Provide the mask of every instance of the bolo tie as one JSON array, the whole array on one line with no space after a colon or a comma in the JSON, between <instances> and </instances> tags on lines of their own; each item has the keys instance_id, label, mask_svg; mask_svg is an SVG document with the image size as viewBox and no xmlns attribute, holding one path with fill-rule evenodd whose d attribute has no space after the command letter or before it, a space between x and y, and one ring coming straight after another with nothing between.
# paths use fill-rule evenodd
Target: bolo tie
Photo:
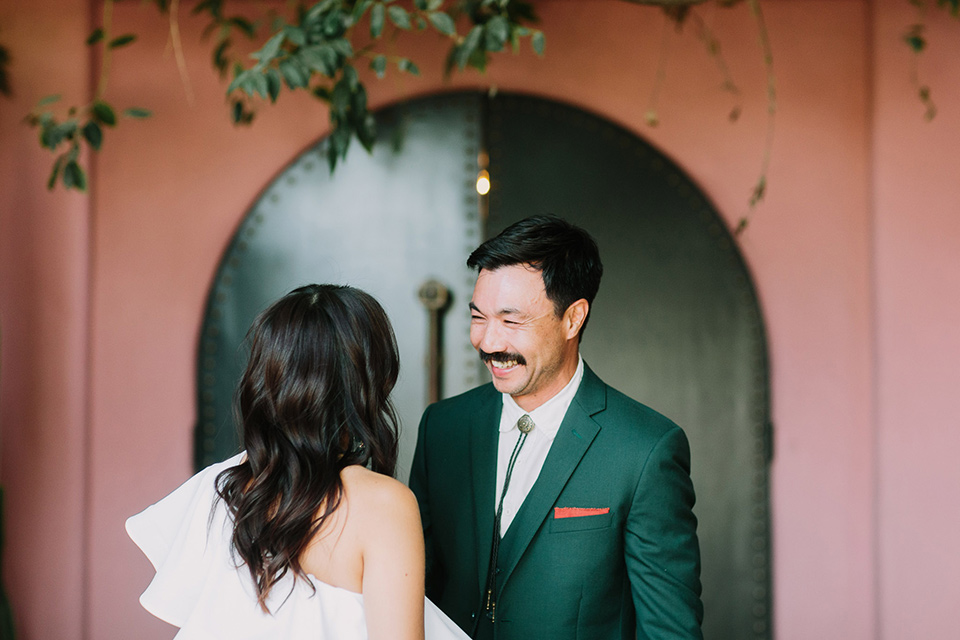
<instances>
[{"instance_id":1,"label":"bolo tie","mask_svg":"<svg viewBox=\"0 0 960 640\"><path fill-rule=\"evenodd\" d=\"M533 429L535 425L530 415L524 414L518 420L516 425L520 435L510 455L494 521L490 560L488 567L485 589L482 595L482 610L476 617L470 637L475 639L481 616L486 616L491 622L495 622L496 608L496 575L500 542L501 541L500 528L505 497L508 489L513 470L521 449L529 434Z\"/></svg>"}]
</instances>

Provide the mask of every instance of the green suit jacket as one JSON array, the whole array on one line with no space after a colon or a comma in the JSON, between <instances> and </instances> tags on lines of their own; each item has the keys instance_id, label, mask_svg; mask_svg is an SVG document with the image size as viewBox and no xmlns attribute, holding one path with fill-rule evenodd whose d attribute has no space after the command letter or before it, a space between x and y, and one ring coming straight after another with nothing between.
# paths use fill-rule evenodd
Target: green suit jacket
<instances>
[{"instance_id":1,"label":"green suit jacket","mask_svg":"<svg viewBox=\"0 0 960 640\"><path fill-rule=\"evenodd\" d=\"M514 640L701 638L700 566L687 438L668 418L610 388L585 366L583 381L565 416L539 476L500 543L496 624L482 623L480 637ZM489 384L427 407L422 419L409 485L419 500L427 550L427 595L468 633L480 606L490 554L495 510L495 488L501 395ZM598 515L556 518L556 508L610 509Z\"/></svg>"}]
</instances>

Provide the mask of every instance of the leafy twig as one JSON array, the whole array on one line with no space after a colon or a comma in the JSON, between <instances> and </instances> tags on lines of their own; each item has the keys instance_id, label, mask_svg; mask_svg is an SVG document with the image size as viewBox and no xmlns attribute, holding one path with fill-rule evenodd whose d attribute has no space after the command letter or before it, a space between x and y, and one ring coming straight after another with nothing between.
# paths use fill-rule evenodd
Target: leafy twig
<instances>
[{"instance_id":1,"label":"leafy twig","mask_svg":"<svg viewBox=\"0 0 960 640\"><path fill-rule=\"evenodd\" d=\"M714 60L723 79L722 88L735 98L735 103L729 113L728 117L731 122L737 121L742 111L741 91L733 79L721 50L720 41L706 23L698 12L691 12L691 17L696 24L698 38L703 42L709 54Z\"/></svg>"},{"instance_id":2,"label":"leafy twig","mask_svg":"<svg viewBox=\"0 0 960 640\"><path fill-rule=\"evenodd\" d=\"M250 57L256 62L248 68L236 68L227 93L232 98L234 122L247 124L253 117L249 101L258 98L276 102L285 84L289 91L306 90L329 106L332 131L329 139L327 156L331 171L343 160L354 137L370 152L376 135L374 116L367 110L367 92L356 70L356 64L363 60L378 77L383 77L391 65L404 74L420 75L417 65L407 57L386 55L368 47L357 51L353 45L359 24L365 21L370 39L380 41L387 32L432 30L454 41L446 64L448 72L470 66L482 71L486 68L489 53L503 51L509 44L516 51L522 37L530 37L535 52L542 55L545 45L543 33L521 24L535 20L530 4L517 0L462 0L452 9L444 8L445 0L413 0L412 6L389 0L323 0L301 7L296 21L275 21L270 38ZM465 37L456 32L456 16L468 15L473 25Z\"/></svg>"},{"instance_id":3,"label":"leafy twig","mask_svg":"<svg viewBox=\"0 0 960 640\"><path fill-rule=\"evenodd\" d=\"M931 97L929 87L921 82L919 76L919 57L926 48L927 44L925 36L927 3L923 0L911 0L911 4L918 10L917 23L910 26L903 36L904 41L914 54L911 59L910 80L925 110L924 119L929 122L935 118L937 111L936 107ZM957 6L960 5L960 0L938 0L938 6L945 6L949 3L953 5L953 14L957 15Z\"/></svg>"},{"instance_id":4,"label":"leafy twig","mask_svg":"<svg viewBox=\"0 0 960 640\"><path fill-rule=\"evenodd\" d=\"M748 210L741 218L735 230L737 236L745 230L758 204L765 197L767 184L767 175L772 152L775 127L775 118L777 109L775 76L773 66L773 57L767 27L760 6L759 0L746 0L751 13L757 24L759 41L766 71L767 89L767 129L759 177L753 189L748 202Z\"/></svg>"},{"instance_id":5,"label":"leafy twig","mask_svg":"<svg viewBox=\"0 0 960 640\"><path fill-rule=\"evenodd\" d=\"M113 0L105 0L103 7L103 26L94 30L86 41L89 46L101 46L103 50L101 61L101 72L96 90L91 102L81 106L70 106L66 111L66 117L55 115L52 106L61 100L59 94L42 98L26 118L28 124L39 129L39 139L42 147L58 154L54 162L47 186L52 190L60 182L66 189L87 190L87 174L80 161L82 144L97 152L102 146L105 127L114 127L117 123L117 112L104 98L108 83L112 50L132 44L137 38L132 34L126 34L111 38L111 25ZM148 110L137 108L123 110L122 115L133 118L145 118L151 114Z\"/></svg>"}]
</instances>

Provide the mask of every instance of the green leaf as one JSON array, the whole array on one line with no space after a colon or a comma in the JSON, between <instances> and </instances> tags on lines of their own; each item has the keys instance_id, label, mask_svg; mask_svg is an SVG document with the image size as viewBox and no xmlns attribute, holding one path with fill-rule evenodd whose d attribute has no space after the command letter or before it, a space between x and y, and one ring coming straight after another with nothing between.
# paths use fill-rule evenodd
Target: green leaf
<instances>
[{"instance_id":1,"label":"green leaf","mask_svg":"<svg viewBox=\"0 0 960 640\"><path fill-rule=\"evenodd\" d=\"M427 0L414 0L414 5L416 10L421 11L427 11Z\"/></svg>"},{"instance_id":2,"label":"green leaf","mask_svg":"<svg viewBox=\"0 0 960 640\"><path fill-rule=\"evenodd\" d=\"M54 188L62 167L65 161L65 155L63 154L56 159L47 183L47 189L52 191Z\"/></svg>"},{"instance_id":3,"label":"green leaf","mask_svg":"<svg viewBox=\"0 0 960 640\"><path fill-rule=\"evenodd\" d=\"M293 26L288 26L283 27L283 32L288 40L296 46L304 46L306 43L306 35L303 29Z\"/></svg>"},{"instance_id":4,"label":"green leaf","mask_svg":"<svg viewBox=\"0 0 960 640\"><path fill-rule=\"evenodd\" d=\"M333 144L332 139L328 142L327 153L327 158L330 169L331 176L333 174L337 163L338 157L337 151Z\"/></svg>"},{"instance_id":5,"label":"green leaf","mask_svg":"<svg viewBox=\"0 0 960 640\"><path fill-rule=\"evenodd\" d=\"M59 137L58 141L64 139L71 140L75 138L79 128L79 122L75 119L70 119L61 124L57 128L57 136Z\"/></svg>"},{"instance_id":6,"label":"green leaf","mask_svg":"<svg viewBox=\"0 0 960 640\"><path fill-rule=\"evenodd\" d=\"M256 34L256 27L248 20L242 17L231 17L228 22L237 28L249 37L253 38Z\"/></svg>"},{"instance_id":7,"label":"green leaf","mask_svg":"<svg viewBox=\"0 0 960 640\"><path fill-rule=\"evenodd\" d=\"M238 70L235 66L235 76L228 87L226 92L228 96L236 90L240 89L250 72L241 68Z\"/></svg>"},{"instance_id":8,"label":"green leaf","mask_svg":"<svg viewBox=\"0 0 960 640\"><path fill-rule=\"evenodd\" d=\"M352 93L351 104L351 121L355 126L361 124L367 113L367 95L364 87L361 85Z\"/></svg>"},{"instance_id":9,"label":"green leaf","mask_svg":"<svg viewBox=\"0 0 960 640\"><path fill-rule=\"evenodd\" d=\"M348 127L345 123L338 123L331 135L331 142L339 157L344 158L348 149L351 138L351 133Z\"/></svg>"},{"instance_id":10,"label":"green leaf","mask_svg":"<svg viewBox=\"0 0 960 640\"><path fill-rule=\"evenodd\" d=\"M324 17L322 24L322 29L324 34L327 39L339 38L345 31L345 20L346 16L342 10L333 10Z\"/></svg>"},{"instance_id":11,"label":"green leaf","mask_svg":"<svg viewBox=\"0 0 960 640\"><path fill-rule=\"evenodd\" d=\"M385 19L385 7L382 3L378 2L373 7L371 11L371 21L370 28L371 36L376 39L382 35Z\"/></svg>"},{"instance_id":12,"label":"green leaf","mask_svg":"<svg viewBox=\"0 0 960 640\"><path fill-rule=\"evenodd\" d=\"M387 65L387 61L385 55L378 55L373 58L370 64L370 68L376 73L377 77L382 79L384 77Z\"/></svg>"},{"instance_id":13,"label":"green leaf","mask_svg":"<svg viewBox=\"0 0 960 640\"><path fill-rule=\"evenodd\" d=\"M330 41L329 44L335 51L344 57L349 58L354 57L354 50L349 40L343 38L339 38Z\"/></svg>"},{"instance_id":14,"label":"green leaf","mask_svg":"<svg viewBox=\"0 0 960 640\"><path fill-rule=\"evenodd\" d=\"M438 11L443 4L444 0L427 0L427 11Z\"/></svg>"},{"instance_id":15,"label":"green leaf","mask_svg":"<svg viewBox=\"0 0 960 640\"><path fill-rule=\"evenodd\" d=\"M244 102L241 100L237 99L232 102L231 110L232 109L231 115L235 125L247 125L251 123L254 117L254 113L246 108Z\"/></svg>"},{"instance_id":16,"label":"green leaf","mask_svg":"<svg viewBox=\"0 0 960 640\"><path fill-rule=\"evenodd\" d=\"M45 106L56 102L61 99L61 94L52 94L54 95L49 95L42 98L38 101L37 106Z\"/></svg>"},{"instance_id":17,"label":"green leaf","mask_svg":"<svg viewBox=\"0 0 960 640\"><path fill-rule=\"evenodd\" d=\"M66 163L63 172L63 180L64 186L68 189L75 188L81 191L85 191L87 186L86 181L86 176L83 170L75 159Z\"/></svg>"},{"instance_id":18,"label":"green leaf","mask_svg":"<svg viewBox=\"0 0 960 640\"><path fill-rule=\"evenodd\" d=\"M411 22L409 14L403 7L396 5L392 5L387 8L388 15L391 21L395 25L400 29L409 30L411 27Z\"/></svg>"},{"instance_id":19,"label":"green leaf","mask_svg":"<svg viewBox=\"0 0 960 640\"><path fill-rule=\"evenodd\" d=\"M366 113L360 126L358 126L356 131L358 139L367 152L371 152L376 139L376 125L374 116L370 113Z\"/></svg>"},{"instance_id":20,"label":"green leaf","mask_svg":"<svg viewBox=\"0 0 960 640\"><path fill-rule=\"evenodd\" d=\"M219 72L221 78L223 78L227 72L228 62L225 54L231 43L229 39L224 39L217 45L212 54L212 64Z\"/></svg>"},{"instance_id":21,"label":"green leaf","mask_svg":"<svg viewBox=\"0 0 960 640\"><path fill-rule=\"evenodd\" d=\"M99 151L101 147L103 136L102 129L96 122L91 120L83 127L82 132L83 136L91 147L95 150Z\"/></svg>"},{"instance_id":22,"label":"green leaf","mask_svg":"<svg viewBox=\"0 0 960 640\"><path fill-rule=\"evenodd\" d=\"M302 88L308 87L310 71L302 64L298 58L290 58L281 61L279 64L279 70L288 87L291 89Z\"/></svg>"},{"instance_id":23,"label":"green leaf","mask_svg":"<svg viewBox=\"0 0 960 640\"><path fill-rule=\"evenodd\" d=\"M456 27L453 18L447 14L442 12L433 12L428 14L428 19L435 29L442 34L448 36L454 36L456 33Z\"/></svg>"},{"instance_id":24,"label":"green leaf","mask_svg":"<svg viewBox=\"0 0 960 640\"><path fill-rule=\"evenodd\" d=\"M275 58L279 52L283 42L286 36L285 32L281 31L273 35L264 45L260 50L251 54L251 58L257 60L261 65L265 65Z\"/></svg>"},{"instance_id":25,"label":"green leaf","mask_svg":"<svg viewBox=\"0 0 960 640\"><path fill-rule=\"evenodd\" d=\"M271 103L275 103L282 86L281 76L279 71L275 68L269 68L265 75L267 83L267 90Z\"/></svg>"},{"instance_id":26,"label":"green leaf","mask_svg":"<svg viewBox=\"0 0 960 640\"><path fill-rule=\"evenodd\" d=\"M331 109L338 117L345 116L350 105L352 94L346 82L342 80L335 85L331 100Z\"/></svg>"},{"instance_id":27,"label":"green leaf","mask_svg":"<svg viewBox=\"0 0 960 640\"><path fill-rule=\"evenodd\" d=\"M338 2L338 0L322 0L309 9L304 16L304 22L315 22Z\"/></svg>"},{"instance_id":28,"label":"green leaf","mask_svg":"<svg viewBox=\"0 0 960 640\"><path fill-rule=\"evenodd\" d=\"M358 22L362 17L369 7L373 4L373 0L360 0L354 7L353 11L351 16L354 23Z\"/></svg>"},{"instance_id":29,"label":"green leaf","mask_svg":"<svg viewBox=\"0 0 960 640\"><path fill-rule=\"evenodd\" d=\"M321 44L301 48L298 57L308 68L319 72L328 77L333 77L336 71L339 62L337 53L329 44Z\"/></svg>"},{"instance_id":30,"label":"green leaf","mask_svg":"<svg viewBox=\"0 0 960 640\"><path fill-rule=\"evenodd\" d=\"M91 109L93 117L100 123L109 126L114 126L116 123L116 116L113 108L107 103L101 100L94 103Z\"/></svg>"},{"instance_id":31,"label":"green leaf","mask_svg":"<svg viewBox=\"0 0 960 640\"><path fill-rule=\"evenodd\" d=\"M63 137L56 137L57 126L55 121L51 121L49 122L41 122L41 125L39 137L40 143L43 148L47 148L53 150Z\"/></svg>"},{"instance_id":32,"label":"green leaf","mask_svg":"<svg viewBox=\"0 0 960 640\"><path fill-rule=\"evenodd\" d=\"M137 38L137 36L133 34L124 34L126 35L119 36L110 41L108 45L109 48L114 49L122 47L130 44L134 42Z\"/></svg>"},{"instance_id":33,"label":"green leaf","mask_svg":"<svg viewBox=\"0 0 960 640\"><path fill-rule=\"evenodd\" d=\"M502 15L496 15L487 22L485 28L485 49L492 52L501 51L505 45L509 35L509 23Z\"/></svg>"},{"instance_id":34,"label":"green leaf","mask_svg":"<svg viewBox=\"0 0 960 640\"><path fill-rule=\"evenodd\" d=\"M103 40L104 36L104 32L103 29L98 27L90 34L86 40L86 45L93 45Z\"/></svg>"},{"instance_id":35,"label":"green leaf","mask_svg":"<svg viewBox=\"0 0 960 640\"><path fill-rule=\"evenodd\" d=\"M359 81L359 77L354 67L350 65L345 65L343 69L343 81L345 81L349 89L353 92L364 89L363 88Z\"/></svg>"},{"instance_id":36,"label":"green leaf","mask_svg":"<svg viewBox=\"0 0 960 640\"><path fill-rule=\"evenodd\" d=\"M535 52L539 56L543 56L545 49L545 36L542 31L537 30L533 34L531 38L531 44Z\"/></svg>"},{"instance_id":37,"label":"green leaf","mask_svg":"<svg viewBox=\"0 0 960 640\"><path fill-rule=\"evenodd\" d=\"M234 124L238 124L241 122L244 110L242 101L236 100L232 103L231 114Z\"/></svg>"},{"instance_id":38,"label":"green leaf","mask_svg":"<svg viewBox=\"0 0 960 640\"><path fill-rule=\"evenodd\" d=\"M204 0L195 6L191 13L194 15L207 11L211 13L213 18L219 18L221 9L222 0Z\"/></svg>"},{"instance_id":39,"label":"green leaf","mask_svg":"<svg viewBox=\"0 0 960 640\"><path fill-rule=\"evenodd\" d=\"M248 78L248 82L247 93L250 95L257 94L262 98L268 98L268 82L266 76L261 73L252 73Z\"/></svg>"},{"instance_id":40,"label":"green leaf","mask_svg":"<svg viewBox=\"0 0 960 640\"><path fill-rule=\"evenodd\" d=\"M420 73L418 67L410 60L406 58L401 58L397 61L397 65L400 71L409 73L415 76L419 76Z\"/></svg>"},{"instance_id":41,"label":"green leaf","mask_svg":"<svg viewBox=\"0 0 960 640\"><path fill-rule=\"evenodd\" d=\"M926 41L922 36L918 35L908 35L904 37L905 41L915 53L919 53L923 51L926 45Z\"/></svg>"},{"instance_id":42,"label":"green leaf","mask_svg":"<svg viewBox=\"0 0 960 640\"><path fill-rule=\"evenodd\" d=\"M483 36L484 28L482 25L475 25L465 38L463 42L457 49L455 55L455 61L460 70L463 70L471 56L479 44Z\"/></svg>"},{"instance_id":43,"label":"green leaf","mask_svg":"<svg viewBox=\"0 0 960 640\"><path fill-rule=\"evenodd\" d=\"M148 118L152 116L152 112L147 109L135 107L131 107L126 109L122 112L123 116L135 119L143 119Z\"/></svg>"}]
</instances>

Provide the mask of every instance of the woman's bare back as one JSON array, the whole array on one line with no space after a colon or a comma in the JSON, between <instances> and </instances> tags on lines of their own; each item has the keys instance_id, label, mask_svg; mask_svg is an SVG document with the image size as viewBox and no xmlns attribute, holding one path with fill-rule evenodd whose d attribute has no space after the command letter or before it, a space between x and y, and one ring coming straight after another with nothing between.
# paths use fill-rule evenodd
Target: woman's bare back
<instances>
[{"instance_id":1,"label":"woman's bare back","mask_svg":"<svg viewBox=\"0 0 960 640\"><path fill-rule=\"evenodd\" d=\"M305 572L330 585L363 594L369 636L370 640L385 638L419 640L423 638L424 560L423 538L416 499L407 487L394 479L357 465L344 468L340 475L344 488L340 504L308 546L301 559L301 566Z\"/></svg>"}]
</instances>

